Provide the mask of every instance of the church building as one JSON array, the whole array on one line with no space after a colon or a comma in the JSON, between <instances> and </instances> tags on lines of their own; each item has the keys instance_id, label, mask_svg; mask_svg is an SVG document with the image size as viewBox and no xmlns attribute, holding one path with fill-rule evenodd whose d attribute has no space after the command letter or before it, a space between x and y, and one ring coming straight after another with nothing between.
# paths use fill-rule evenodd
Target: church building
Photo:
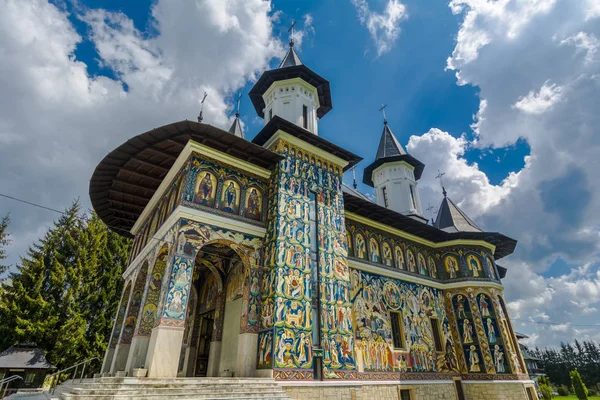
<instances>
[{"instance_id":1,"label":"church building","mask_svg":"<svg viewBox=\"0 0 600 400\"><path fill-rule=\"evenodd\" d=\"M502 234L482 231L445 193L435 222L431 225L423 215L418 184L426 165L405 151L385 119L378 150L364 170L363 183L374 188L376 202L342 182L343 174L363 159L329 141L341 132L319 132L319 122L333 107L329 82L302 63L292 43L278 68L265 71L248 94L256 111L265 124L252 141L245 140L238 112L229 131L203 122L182 121L156 128L132 138L107 155L96 168L90 183L90 196L94 209L106 224L134 240L129 265L123 274L124 288L102 370L107 377L143 371L150 378L203 377L241 377L274 378L293 399L330 398L330 393L348 393L348 397L391 399L537 399L508 314L501 280L507 271L496 263L513 252L517 241Z\"/></svg>"}]
</instances>

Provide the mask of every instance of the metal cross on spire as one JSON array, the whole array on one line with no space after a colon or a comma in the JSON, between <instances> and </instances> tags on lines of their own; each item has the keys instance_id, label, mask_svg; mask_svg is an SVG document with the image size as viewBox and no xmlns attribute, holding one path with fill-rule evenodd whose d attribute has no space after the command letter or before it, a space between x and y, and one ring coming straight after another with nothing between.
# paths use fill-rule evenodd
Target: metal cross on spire
<instances>
[{"instance_id":1,"label":"metal cross on spire","mask_svg":"<svg viewBox=\"0 0 600 400\"><path fill-rule=\"evenodd\" d=\"M197 118L199 123L201 123L203 119L203 108L206 97L207 99L207 94L208 93L204 92L203 98L201 102L201 107L200 112Z\"/></svg>"},{"instance_id":2,"label":"metal cross on spire","mask_svg":"<svg viewBox=\"0 0 600 400\"><path fill-rule=\"evenodd\" d=\"M442 179L445 174L445 173L440 172L440 170L438 170L438 174L435 178L440 180L440 184L442 188L444 197L446 197L447 194L443 183L443 179Z\"/></svg>"},{"instance_id":3,"label":"metal cross on spire","mask_svg":"<svg viewBox=\"0 0 600 400\"><path fill-rule=\"evenodd\" d=\"M437 211L436 207L432 206L429 202L427 209L426 207L426 211L427 211L431 214L432 218L431 219L432 225L434 224L434 220L433 216Z\"/></svg>"},{"instance_id":4,"label":"metal cross on spire","mask_svg":"<svg viewBox=\"0 0 600 400\"><path fill-rule=\"evenodd\" d=\"M384 124L387 124L387 120L385 112L385 108L387 107L387 104L382 104L381 108L378 110L380 111L384 114L383 115Z\"/></svg>"},{"instance_id":5,"label":"metal cross on spire","mask_svg":"<svg viewBox=\"0 0 600 400\"><path fill-rule=\"evenodd\" d=\"M294 29L296 22L297 21L292 21L292 23L289 29L288 28L288 33L290 33L290 40L289 44L291 48L292 47L294 46L294 36L293 38L294 33Z\"/></svg>"},{"instance_id":6,"label":"metal cross on spire","mask_svg":"<svg viewBox=\"0 0 600 400\"><path fill-rule=\"evenodd\" d=\"M355 170L355 166L352 167L353 179L353 187L356 191L357 187L356 176Z\"/></svg>"},{"instance_id":7,"label":"metal cross on spire","mask_svg":"<svg viewBox=\"0 0 600 400\"><path fill-rule=\"evenodd\" d=\"M237 117L239 117L240 113L240 102L242 97L242 93L241 91L238 95L237 100L237 107L235 115Z\"/></svg>"}]
</instances>

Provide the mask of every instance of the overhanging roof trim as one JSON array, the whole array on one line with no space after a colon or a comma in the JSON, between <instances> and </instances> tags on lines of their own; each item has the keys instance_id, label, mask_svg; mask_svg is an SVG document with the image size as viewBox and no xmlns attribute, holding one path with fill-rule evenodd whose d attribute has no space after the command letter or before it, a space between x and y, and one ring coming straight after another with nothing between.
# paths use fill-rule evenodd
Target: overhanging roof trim
<instances>
[{"instance_id":1,"label":"overhanging roof trim","mask_svg":"<svg viewBox=\"0 0 600 400\"><path fill-rule=\"evenodd\" d=\"M91 178L89 193L93 208L102 220L111 228L123 236L131 237L130 231L140 214L139 207L145 207L156 191L188 141L192 140L266 169L272 169L281 158L279 155L212 125L185 120L159 127L131 138L110 153L98 164ZM160 168L153 168L151 164L158 164ZM150 149L157 151L146 151Z\"/></svg>"},{"instance_id":2,"label":"overhanging roof trim","mask_svg":"<svg viewBox=\"0 0 600 400\"><path fill-rule=\"evenodd\" d=\"M396 162L403 161L414 167L415 180L419 180L421 178L425 165L421 162L409 154L405 154L401 155L393 156L382 158L378 158L371 164L364 169L363 176L363 183L372 187L374 187L374 184L372 178L373 171L383 164L391 162Z\"/></svg>"},{"instance_id":3,"label":"overhanging roof trim","mask_svg":"<svg viewBox=\"0 0 600 400\"><path fill-rule=\"evenodd\" d=\"M459 232L449 233L415 220L409 217L386 208L344 191L344 198L345 210L391 227L436 243L462 239L465 240L475 240L484 241L495 246L496 250L493 257L497 260L513 253L516 246L517 241L500 233L492 232Z\"/></svg>"},{"instance_id":4,"label":"overhanging roof trim","mask_svg":"<svg viewBox=\"0 0 600 400\"><path fill-rule=\"evenodd\" d=\"M279 129L291 135L323 150L339 158L348 162L344 170L345 171L360 162L362 158L346 150L299 126L276 115L272 118L254 138L252 142L258 145L263 146Z\"/></svg>"}]
</instances>

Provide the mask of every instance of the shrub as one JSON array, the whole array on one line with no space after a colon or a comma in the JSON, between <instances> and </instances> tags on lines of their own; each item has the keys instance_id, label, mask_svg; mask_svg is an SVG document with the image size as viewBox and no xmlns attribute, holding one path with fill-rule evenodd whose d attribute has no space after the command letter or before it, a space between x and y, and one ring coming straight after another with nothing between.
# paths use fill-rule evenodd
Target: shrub
<instances>
[{"instance_id":1,"label":"shrub","mask_svg":"<svg viewBox=\"0 0 600 400\"><path fill-rule=\"evenodd\" d=\"M582 380L580 375L576 368L570 372L570 377L572 384L574 393L579 400L587 400L588 396L588 391L585 385Z\"/></svg>"},{"instance_id":2,"label":"shrub","mask_svg":"<svg viewBox=\"0 0 600 400\"><path fill-rule=\"evenodd\" d=\"M598 394L597 390L593 389L588 389L588 396L597 396Z\"/></svg>"},{"instance_id":3,"label":"shrub","mask_svg":"<svg viewBox=\"0 0 600 400\"><path fill-rule=\"evenodd\" d=\"M562 385L558 387L557 388L557 392L559 396L568 396L569 394L569 390L566 385Z\"/></svg>"},{"instance_id":4,"label":"shrub","mask_svg":"<svg viewBox=\"0 0 600 400\"><path fill-rule=\"evenodd\" d=\"M543 384L539 384L539 391L540 391L542 395L544 400L552 399L554 397L552 393L552 389L549 385L542 383Z\"/></svg>"}]
</instances>

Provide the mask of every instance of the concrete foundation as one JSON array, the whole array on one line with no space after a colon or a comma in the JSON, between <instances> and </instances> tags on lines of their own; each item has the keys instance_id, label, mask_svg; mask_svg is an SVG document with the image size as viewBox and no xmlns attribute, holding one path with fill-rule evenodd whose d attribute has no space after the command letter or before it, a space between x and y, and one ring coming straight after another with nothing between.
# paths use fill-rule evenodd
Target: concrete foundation
<instances>
[{"instance_id":1,"label":"concrete foundation","mask_svg":"<svg viewBox=\"0 0 600 400\"><path fill-rule=\"evenodd\" d=\"M133 368L142 368L142 366L146 367L145 366L146 357L150 340L150 336L135 336L133 337L125 370L128 372L128 376L132 376Z\"/></svg>"},{"instance_id":2,"label":"concrete foundation","mask_svg":"<svg viewBox=\"0 0 600 400\"><path fill-rule=\"evenodd\" d=\"M258 334L252 333L247 333L243 334L239 334L238 338L237 359L235 370L235 377L251 377L255 376L257 358Z\"/></svg>"},{"instance_id":3,"label":"concrete foundation","mask_svg":"<svg viewBox=\"0 0 600 400\"><path fill-rule=\"evenodd\" d=\"M222 342L220 341L214 341L216 342L211 342L209 352L209 356L207 368L207 377L218 377L220 372L220 365Z\"/></svg>"},{"instance_id":4,"label":"concrete foundation","mask_svg":"<svg viewBox=\"0 0 600 400\"><path fill-rule=\"evenodd\" d=\"M164 327L160 326L153 329L150 339L148 348L148 352L146 360L146 367L148 370L148 377L176 377L177 375L179 361L184 331L184 328Z\"/></svg>"},{"instance_id":5,"label":"concrete foundation","mask_svg":"<svg viewBox=\"0 0 600 400\"><path fill-rule=\"evenodd\" d=\"M113 374L119 371L125 371L126 366L130 348L131 344L119 343L116 348L110 371Z\"/></svg>"}]
</instances>

